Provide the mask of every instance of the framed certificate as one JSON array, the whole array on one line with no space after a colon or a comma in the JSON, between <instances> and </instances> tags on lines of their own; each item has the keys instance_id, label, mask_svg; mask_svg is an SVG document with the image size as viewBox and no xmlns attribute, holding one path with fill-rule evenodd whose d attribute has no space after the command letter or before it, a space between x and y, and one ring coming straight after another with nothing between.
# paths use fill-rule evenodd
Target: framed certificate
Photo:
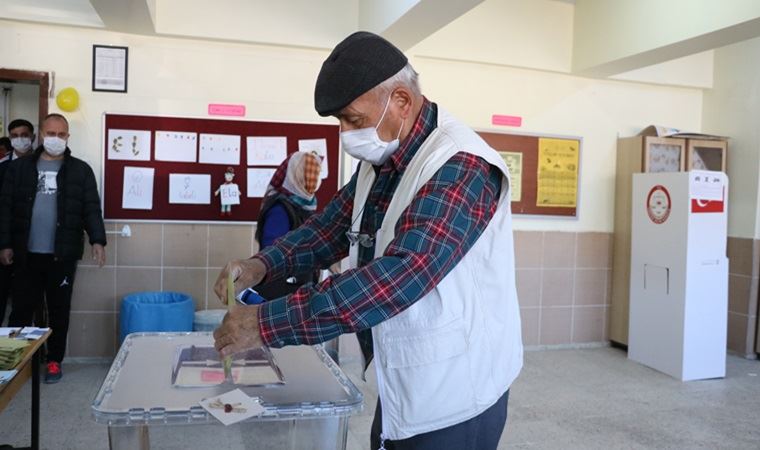
<instances>
[{"instance_id":1,"label":"framed certificate","mask_svg":"<svg viewBox=\"0 0 760 450\"><path fill-rule=\"evenodd\" d=\"M128 58L128 48L124 47L97 45L93 45L92 82L92 91L116 92L127 93Z\"/></svg>"}]
</instances>

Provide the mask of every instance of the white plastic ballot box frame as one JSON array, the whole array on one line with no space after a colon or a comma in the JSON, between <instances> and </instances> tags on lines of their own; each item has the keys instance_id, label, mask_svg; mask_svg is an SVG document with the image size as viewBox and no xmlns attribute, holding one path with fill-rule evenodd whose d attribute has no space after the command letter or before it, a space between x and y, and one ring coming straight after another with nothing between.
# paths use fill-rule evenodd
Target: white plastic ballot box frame
<instances>
[{"instance_id":1,"label":"white plastic ballot box frame","mask_svg":"<svg viewBox=\"0 0 760 450\"><path fill-rule=\"evenodd\" d=\"M728 260L726 256L728 191L728 178L724 173L708 171L634 174L633 178L631 268L628 358L684 381L725 377L728 304Z\"/></svg>"},{"instance_id":2,"label":"white plastic ballot box frame","mask_svg":"<svg viewBox=\"0 0 760 450\"><path fill-rule=\"evenodd\" d=\"M200 435L193 448L239 448L239 440L245 441L245 449L273 449L277 448L335 450L345 450L347 444L348 418L362 410L363 395L320 346L293 346L270 350L283 377L284 384L244 386L224 384L198 388L181 388L172 385L172 369L178 348L189 346L213 346L214 341L211 332L158 332L153 333L131 333L124 341L92 405L92 415L96 422L108 426L109 448L113 450L150 450L151 433L165 438L182 432L181 427L189 425L202 430L204 441ZM266 411L242 422L225 427L202 408L198 401L220 395L236 388L240 389L247 395L258 398ZM159 439L158 448L165 448L167 444Z\"/></svg>"}]
</instances>

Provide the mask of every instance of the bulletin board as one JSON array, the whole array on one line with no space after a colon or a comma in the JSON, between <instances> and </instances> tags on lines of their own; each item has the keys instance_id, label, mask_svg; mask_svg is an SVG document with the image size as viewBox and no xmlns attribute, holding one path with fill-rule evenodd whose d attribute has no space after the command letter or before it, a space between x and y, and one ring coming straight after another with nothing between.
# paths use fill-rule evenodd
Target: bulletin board
<instances>
[{"instance_id":1,"label":"bulletin board","mask_svg":"<svg viewBox=\"0 0 760 450\"><path fill-rule=\"evenodd\" d=\"M317 152L323 160L323 180L317 193L318 209L323 208L337 192L339 176L339 127L335 125L139 115L105 113L103 118L102 155L103 210L105 219L152 221L235 222L252 222L258 219L264 188L273 172L285 156L300 150ZM228 167L233 167L235 175L233 181L238 187L240 204L232 206L230 216L222 215L220 197L213 194L224 182Z\"/></svg>"},{"instance_id":2,"label":"bulletin board","mask_svg":"<svg viewBox=\"0 0 760 450\"><path fill-rule=\"evenodd\" d=\"M490 145L500 153L509 167L512 180L512 212L516 214L552 216L577 217L579 195L581 138L513 134L482 131L477 133Z\"/></svg>"}]
</instances>

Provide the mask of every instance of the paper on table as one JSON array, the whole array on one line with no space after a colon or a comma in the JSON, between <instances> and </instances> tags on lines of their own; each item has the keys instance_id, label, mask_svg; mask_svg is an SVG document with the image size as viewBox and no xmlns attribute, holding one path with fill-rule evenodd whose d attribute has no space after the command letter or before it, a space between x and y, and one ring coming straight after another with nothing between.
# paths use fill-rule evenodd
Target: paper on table
<instances>
[{"instance_id":1,"label":"paper on table","mask_svg":"<svg viewBox=\"0 0 760 450\"><path fill-rule=\"evenodd\" d=\"M326 139L303 139L298 142L299 151L306 152L311 152L317 155L321 161L321 173L320 171L321 180L327 178L329 172L328 167L327 148Z\"/></svg>"},{"instance_id":2,"label":"paper on table","mask_svg":"<svg viewBox=\"0 0 760 450\"><path fill-rule=\"evenodd\" d=\"M25 327L18 333L20 334L16 337L19 339L37 340L43 336L46 332L50 330L50 328Z\"/></svg>"},{"instance_id":3,"label":"paper on table","mask_svg":"<svg viewBox=\"0 0 760 450\"><path fill-rule=\"evenodd\" d=\"M163 131L156 131L155 136L155 160L160 161L191 162L197 162L197 133L189 132Z\"/></svg>"},{"instance_id":4,"label":"paper on table","mask_svg":"<svg viewBox=\"0 0 760 450\"><path fill-rule=\"evenodd\" d=\"M273 166L281 164L287 156L287 137L282 136L269 136L265 137L247 137L247 166Z\"/></svg>"},{"instance_id":5,"label":"paper on table","mask_svg":"<svg viewBox=\"0 0 760 450\"><path fill-rule=\"evenodd\" d=\"M537 193L536 206L541 207L576 207L578 180L579 146L579 140L539 138L539 146L537 184Z\"/></svg>"},{"instance_id":6,"label":"paper on table","mask_svg":"<svg viewBox=\"0 0 760 450\"><path fill-rule=\"evenodd\" d=\"M207 134L200 134L200 147L199 162L208 164L239 165L240 161L240 153L241 137L237 135Z\"/></svg>"},{"instance_id":7,"label":"paper on table","mask_svg":"<svg viewBox=\"0 0 760 450\"><path fill-rule=\"evenodd\" d=\"M211 204L211 176L207 174L183 174L169 174L169 204Z\"/></svg>"},{"instance_id":8,"label":"paper on table","mask_svg":"<svg viewBox=\"0 0 760 450\"><path fill-rule=\"evenodd\" d=\"M7 337L14 333L16 333L22 329L19 327L0 327L0 337Z\"/></svg>"},{"instance_id":9,"label":"paper on table","mask_svg":"<svg viewBox=\"0 0 760 450\"><path fill-rule=\"evenodd\" d=\"M122 198L122 209L128 209L151 210L152 206L154 178L155 168L135 167L126 166L124 170Z\"/></svg>"},{"instance_id":10,"label":"paper on table","mask_svg":"<svg viewBox=\"0 0 760 450\"><path fill-rule=\"evenodd\" d=\"M521 202L522 173L523 168L522 159L522 153L518 152L499 152L508 168L510 173L510 187L511 202Z\"/></svg>"},{"instance_id":11,"label":"paper on table","mask_svg":"<svg viewBox=\"0 0 760 450\"><path fill-rule=\"evenodd\" d=\"M113 160L150 161L151 132L147 130L133 130L111 129L108 132L108 159Z\"/></svg>"},{"instance_id":12,"label":"paper on table","mask_svg":"<svg viewBox=\"0 0 760 450\"><path fill-rule=\"evenodd\" d=\"M235 389L219 396L204 399L199 402L203 408L225 425L233 424L254 416L260 415L266 410L259 404L258 400L248 396L244 392L239 389ZM229 404L228 408L224 407Z\"/></svg>"},{"instance_id":13,"label":"paper on table","mask_svg":"<svg viewBox=\"0 0 760 450\"><path fill-rule=\"evenodd\" d=\"M15 369L11 370L0 370L0 384L3 384L8 382L16 375L17 371L18 370Z\"/></svg>"},{"instance_id":14,"label":"paper on table","mask_svg":"<svg viewBox=\"0 0 760 450\"><path fill-rule=\"evenodd\" d=\"M276 169L257 169L249 168L247 171L247 197L256 197L260 198L264 196L267 187Z\"/></svg>"}]
</instances>

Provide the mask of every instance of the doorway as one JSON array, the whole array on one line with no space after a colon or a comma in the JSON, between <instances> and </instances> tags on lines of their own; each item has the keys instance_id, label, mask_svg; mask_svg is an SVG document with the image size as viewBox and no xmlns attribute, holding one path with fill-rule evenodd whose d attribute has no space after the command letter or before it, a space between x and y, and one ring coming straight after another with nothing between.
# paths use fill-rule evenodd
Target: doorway
<instances>
[{"instance_id":1,"label":"doorway","mask_svg":"<svg viewBox=\"0 0 760 450\"><path fill-rule=\"evenodd\" d=\"M38 131L39 125L48 113L49 74L47 72L7 69L0 68L0 118L2 129L0 136L5 136L7 132L7 126L10 121L19 118L23 118L33 123Z\"/></svg>"}]
</instances>

